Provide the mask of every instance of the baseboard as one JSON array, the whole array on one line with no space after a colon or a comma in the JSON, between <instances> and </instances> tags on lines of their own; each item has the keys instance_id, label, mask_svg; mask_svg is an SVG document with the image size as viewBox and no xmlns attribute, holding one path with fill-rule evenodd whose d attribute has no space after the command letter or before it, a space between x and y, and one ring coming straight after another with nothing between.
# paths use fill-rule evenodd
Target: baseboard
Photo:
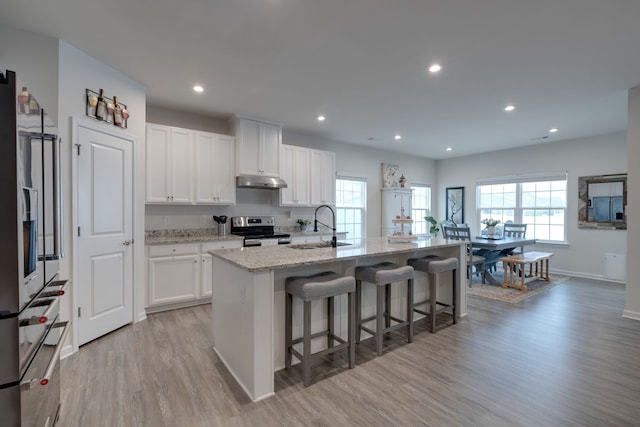
<instances>
[{"instance_id":1,"label":"baseboard","mask_svg":"<svg viewBox=\"0 0 640 427\"><path fill-rule=\"evenodd\" d=\"M140 322L141 321L146 320L147 316L146 310L142 312L138 313L135 320L134 319L134 323Z\"/></svg>"},{"instance_id":2,"label":"baseboard","mask_svg":"<svg viewBox=\"0 0 640 427\"><path fill-rule=\"evenodd\" d=\"M63 347L60 353L60 360L61 360L74 354L72 345L68 345Z\"/></svg>"},{"instance_id":3,"label":"baseboard","mask_svg":"<svg viewBox=\"0 0 640 427\"><path fill-rule=\"evenodd\" d=\"M208 298L204 298L196 300L174 303L150 307L145 308L146 314L150 314L164 311L176 309L189 307L198 305L209 304L212 302L212 298L210 297Z\"/></svg>"},{"instance_id":4,"label":"baseboard","mask_svg":"<svg viewBox=\"0 0 640 427\"><path fill-rule=\"evenodd\" d=\"M582 272L572 271L557 269L550 269L550 274L556 274L569 276L581 278L597 280L611 283L620 284L626 284L626 281L619 281L606 278L602 275L590 274Z\"/></svg>"},{"instance_id":5,"label":"baseboard","mask_svg":"<svg viewBox=\"0 0 640 427\"><path fill-rule=\"evenodd\" d=\"M636 312L629 310L624 310L623 313L623 317L631 319L640 321L640 312Z\"/></svg>"}]
</instances>

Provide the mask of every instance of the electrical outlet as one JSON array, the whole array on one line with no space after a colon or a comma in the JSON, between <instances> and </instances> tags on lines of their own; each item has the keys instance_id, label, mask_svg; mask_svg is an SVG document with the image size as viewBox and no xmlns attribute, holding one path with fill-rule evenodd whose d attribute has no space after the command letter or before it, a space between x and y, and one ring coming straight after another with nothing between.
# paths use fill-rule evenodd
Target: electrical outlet
<instances>
[{"instance_id":1,"label":"electrical outlet","mask_svg":"<svg viewBox=\"0 0 640 427\"><path fill-rule=\"evenodd\" d=\"M163 221L164 225L167 226L165 225L170 225L171 222L170 217L171 216L164 216Z\"/></svg>"}]
</instances>

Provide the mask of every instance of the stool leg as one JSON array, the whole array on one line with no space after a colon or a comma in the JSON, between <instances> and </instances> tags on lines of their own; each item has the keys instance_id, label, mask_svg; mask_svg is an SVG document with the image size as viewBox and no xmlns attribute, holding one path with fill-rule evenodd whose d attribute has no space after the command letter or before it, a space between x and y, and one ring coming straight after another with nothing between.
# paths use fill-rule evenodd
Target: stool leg
<instances>
[{"instance_id":1,"label":"stool leg","mask_svg":"<svg viewBox=\"0 0 640 427\"><path fill-rule=\"evenodd\" d=\"M376 291L377 301L376 308L377 306L376 315L376 329L375 333L376 347L377 355L380 356L382 355L382 350L384 322L383 304L384 290L384 286L378 285Z\"/></svg>"},{"instance_id":2,"label":"stool leg","mask_svg":"<svg viewBox=\"0 0 640 427\"><path fill-rule=\"evenodd\" d=\"M453 324L457 324L457 306L458 308L457 300L457 296L456 275L456 269L452 269L452 287L453 285L452 294L452 304Z\"/></svg>"},{"instance_id":3,"label":"stool leg","mask_svg":"<svg viewBox=\"0 0 640 427\"><path fill-rule=\"evenodd\" d=\"M361 329L361 289L361 280L356 280L356 301L355 305L356 305L355 309L356 335L355 337L356 343L360 343Z\"/></svg>"},{"instance_id":4,"label":"stool leg","mask_svg":"<svg viewBox=\"0 0 640 427\"><path fill-rule=\"evenodd\" d=\"M434 334L436 327L436 322L437 300L437 294L436 296L437 288L437 279L438 275L434 274L429 274L429 294L430 311L429 315L430 319L430 332Z\"/></svg>"},{"instance_id":5,"label":"stool leg","mask_svg":"<svg viewBox=\"0 0 640 427\"><path fill-rule=\"evenodd\" d=\"M333 347L334 342L333 338L334 334L334 297L327 297L327 318L328 328L327 345L329 348Z\"/></svg>"},{"instance_id":6,"label":"stool leg","mask_svg":"<svg viewBox=\"0 0 640 427\"><path fill-rule=\"evenodd\" d=\"M391 284L386 284L385 287L385 328L389 328L391 325L391 310L390 306L391 296Z\"/></svg>"},{"instance_id":7,"label":"stool leg","mask_svg":"<svg viewBox=\"0 0 640 427\"><path fill-rule=\"evenodd\" d=\"M408 324L407 328L408 342L411 343L413 342L413 301L414 283L413 279L409 279L407 286L407 316Z\"/></svg>"},{"instance_id":8,"label":"stool leg","mask_svg":"<svg viewBox=\"0 0 640 427\"><path fill-rule=\"evenodd\" d=\"M309 386L310 380L310 375L311 331L311 301L304 301L304 309L303 344L303 382L305 387Z\"/></svg>"},{"instance_id":9,"label":"stool leg","mask_svg":"<svg viewBox=\"0 0 640 427\"><path fill-rule=\"evenodd\" d=\"M285 361L286 369L290 369L292 356L291 350L292 342L292 298L293 298L292 294L286 293L286 309L285 332L285 346L286 344Z\"/></svg>"},{"instance_id":10,"label":"stool leg","mask_svg":"<svg viewBox=\"0 0 640 427\"><path fill-rule=\"evenodd\" d=\"M354 292L348 292L348 303L349 307L348 318L348 330L349 352L349 367L354 369L355 363L355 336L356 332L355 323L355 297Z\"/></svg>"}]
</instances>

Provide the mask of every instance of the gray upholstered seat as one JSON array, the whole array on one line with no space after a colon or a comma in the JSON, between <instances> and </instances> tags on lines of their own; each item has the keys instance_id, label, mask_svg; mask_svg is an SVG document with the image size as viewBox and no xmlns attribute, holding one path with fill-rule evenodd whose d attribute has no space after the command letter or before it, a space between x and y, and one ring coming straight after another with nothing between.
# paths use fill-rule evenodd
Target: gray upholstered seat
<instances>
[{"instance_id":1,"label":"gray upholstered seat","mask_svg":"<svg viewBox=\"0 0 640 427\"><path fill-rule=\"evenodd\" d=\"M370 283L374 283L378 285L385 285L389 283L397 282L405 280L413 279L413 268L409 266L402 266L389 262L384 262L373 266L363 267L357 267L356 278L359 280L363 280Z\"/></svg>"},{"instance_id":2,"label":"gray upholstered seat","mask_svg":"<svg viewBox=\"0 0 640 427\"><path fill-rule=\"evenodd\" d=\"M414 269L410 266L403 266L388 262L385 262L370 266L358 266L355 273L356 281L356 342L360 341L361 329L374 336L376 343L376 352L378 356L382 355L383 334L405 327L407 328L407 339L410 344L413 340L413 318L412 314L413 302L413 285ZM398 282L407 280L407 320L402 320L391 315L391 296L390 287L392 283ZM362 281L376 285L376 315L361 319ZM376 319L376 327L375 331L364 326L365 323ZM392 320L397 324L391 325Z\"/></svg>"},{"instance_id":3,"label":"gray upholstered seat","mask_svg":"<svg viewBox=\"0 0 640 427\"><path fill-rule=\"evenodd\" d=\"M319 356L346 348L349 350L349 368L353 368L355 364L355 301L354 294L356 290L355 279L350 276L341 275L331 271L305 276L290 277L285 280L286 302L286 311L285 339L286 343L285 364L287 369L291 368L292 356L296 356L302 363L303 369L303 382L306 388L310 382L310 361L311 357ZM346 341L334 333L334 297L348 293L348 337ZM311 334L311 301L327 297L327 329ZM293 295L303 300L303 337L294 340L292 336L293 314ZM311 339L327 336L327 349L311 354ZM294 345L303 342L303 349L302 353L295 350ZM334 345L334 341L338 341L339 345Z\"/></svg>"},{"instance_id":4,"label":"gray upholstered seat","mask_svg":"<svg viewBox=\"0 0 640 427\"><path fill-rule=\"evenodd\" d=\"M306 301L344 294L351 292L355 292L355 279L350 276L344 276L334 272L324 272L310 276L306 276L290 277L286 279L286 292Z\"/></svg>"},{"instance_id":5,"label":"gray upholstered seat","mask_svg":"<svg viewBox=\"0 0 640 427\"><path fill-rule=\"evenodd\" d=\"M428 316L430 321L430 332L435 333L437 314L444 312L451 312L453 320L453 324L457 324L457 297L456 274L459 264L458 259L453 257L449 258L444 258L432 255L427 257L409 259L407 263L416 270L429 274L429 295L428 299L413 304L413 311ZM452 271L452 299L451 303L445 303L437 300L437 291L439 282L440 274L448 271ZM429 311L427 312L416 308L423 305L429 305Z\"/></svg>"}]
</instances>

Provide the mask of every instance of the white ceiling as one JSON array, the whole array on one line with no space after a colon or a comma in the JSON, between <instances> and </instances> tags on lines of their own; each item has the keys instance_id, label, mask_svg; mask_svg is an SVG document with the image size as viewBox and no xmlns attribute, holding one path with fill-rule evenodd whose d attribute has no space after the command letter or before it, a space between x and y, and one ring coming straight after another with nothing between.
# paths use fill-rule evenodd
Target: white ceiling
<instances>
[{"instance_id":1,"label":"white ceiling","mask_svg":"<svg viewBox=\"0 0 640 427\"><path fill-rule=\"evenodd\" d=\"M628 89L640 83L640 0L217 0L0 0L0 23L59 38L146 85L148 104L225 118L235 113L280 122L286 129L316 134L334 140L394 150L437 159L626 130ZM444 66L439 75L432 75L425 69L435 61ZM195 82L204 85L206 91L199 96L190 90ZM510 102L518 107L510 114L502 110ZM324 124L315 119L319 113L327 115ZM560 131L544 140L552 126ZM393 139L397 132L404 137L400 142Z\"/></svg>"}]
</instances>

